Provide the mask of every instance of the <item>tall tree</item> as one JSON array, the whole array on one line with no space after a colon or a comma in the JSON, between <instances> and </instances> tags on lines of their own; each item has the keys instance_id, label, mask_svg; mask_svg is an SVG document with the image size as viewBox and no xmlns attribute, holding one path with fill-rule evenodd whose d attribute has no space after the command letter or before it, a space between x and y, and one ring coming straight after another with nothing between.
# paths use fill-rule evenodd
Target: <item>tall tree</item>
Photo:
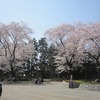
<instances>
[{"instance_id":1,"label":"tall tree","mask_svg":"<svg viewBox=\"0 0 100 100\"><path fill-rule=\"evenodd\" d=\"M75 32L73 31L75 30L74 26L65 24L59 26L55 28L53 28L51 29L46 32L47 36L47 38L48 38L56 44L56 48L58 51L58 53L56 57L55 55L56 60L55 60L57 64L58 68L57 69L60 73L64 71L68 71L73 69L74 60L75 56L75 53L77 48L75 44L72 44L75 42L70 41L71 37L73 36Z\"/></svg>"},{"instance_id":2,"label":"tall tree","mask_svg":"<svg viewBox=\"0 0 100 100\"><path fill-rule=\"evenodd\" d=\"M53 43L49 45L51 46L48 47L48 70L50 74L50 78L51 78L55 77L56 71L54 70L56 70L55 57L57 55L57 51Z\"/></svg>"},{"instance_id":3,"label":"tall tree","mask_svg":"<svg viewBox=\"0 0 100 100\"><path fill-rule=\"evenodd\" d=\"M48 65L47 63L48 59L48 45L46 41L46 38L41 38L38 43L38 47L39 57L39 61L40 65L39 63L40 68L44 73L46 69L47 71Z\"/></svg>"},{"instance_id":4,"label":"tall tree","mask_svg":"<svg viewBox=\"0 0 100 100\"><path fill-rule=\"evenodd\" d=\"M88 56L89 56L90 60L92 60L96 65L97 73L97 77L100 78L100 23L91 23L87 25L84 25L84 27L80 26L78 27L80 31L78 32L82 33L81 38L82 41L81 42L79 47L80 49L79 50L79 54L84 55L84 54ZM82 38L83 37L85 38Z\"/></svg>"},{"instance_id":5,"label":"tall tree","mask_svg":"<svg viewBox=\"0 0 100 100\"><path fill-rule=\"evenodd\" d=\"M13 22L7 25L3 24L0 25L0 48L3 52L0 55L1 55L0 58L4 59L3 60L5 59L5 61L10 69L12 76L15 76L15 65L14 67L16 60L16 59L20 59L21 56L24 56L26 58L32 53L34 52L34 48L33 44L29 43L31 44L27 45L25 44L32 39L31 38L29 34L32 33L32 30L25 25L27 24L21 23L17 23Z\"/></svg>"},{"instance_id":6,"label":"tall tree","mask_svg":"<svg viewBox=\"0 0 100 100\"><path fill-rule=\"evenodd\" d=\"M64 24L54 28L50 29L46 32L47 38L49 38L54 44L55 42L56 47L58 51L58 53L56 57L56 60L55 60L58 66L58 68L56 69L60 70L60 72L72 70L77 66L78 62L79 62L83 61L80 59L85 59L87 55L89 58L89 60L93 60L95 62L97 70L98 76L99 78L100 64L100 33L99 35L100 31L100 23L93 23L85 24L79 23L75 25L70 25Z\"/></svg>"},{"instance_id":7,"label":"tall tree","mask_svg":"<svg viewBox=\"0 0 100 100\"><path fill-rule=\"evenodd\" d=\"M31 77L32 75L32 74L35 75L35 74L38 69L38 59L39 61L38 56L38 43L34 37L32 41L34 44L34 50L35 50L32 58L30 64L31 62ZM36 76L34 76L34 77L35 77Z\"/></svg>"},{"instance_id":8,"label":"tall tree","mask_svg":"<svg viewBox=\"0 0 100 100\"><path fill-rule=\"evenodd\" d=\"M39 57L39 64L40 62L39 66L40 64L40 68L42 71L44 75L45 73L45 78L52 78L55 74L55 64L54 60L55 60L54 56L55 56L57 51L56 50L55 46L52 44L47 44L47 39L45 38L41 38L38 43L38 47Z\"/></svg>"}]
</instances>

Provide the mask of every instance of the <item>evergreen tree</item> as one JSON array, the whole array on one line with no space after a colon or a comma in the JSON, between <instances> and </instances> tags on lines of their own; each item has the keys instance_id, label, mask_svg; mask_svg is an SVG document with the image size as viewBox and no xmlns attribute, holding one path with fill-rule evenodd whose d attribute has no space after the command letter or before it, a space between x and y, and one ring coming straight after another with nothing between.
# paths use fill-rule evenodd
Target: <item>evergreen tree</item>
<instances>
[{"instance_id":1,"label":"evergreen tree","mask_svg":"<svg viewBox=\"0 0 100 100\"><path fill-rule=\"evenodd\" d=\"M39 67L41 71L42 77L44 77L45 71L46 71L48 67L48 62L47 64L48 60L48 45L46 41L46 38L41 38L38 43L38 47L39 61Z\"/></svg>"},{"instance_id":2,"label":"evergreen tree","mask_svg":"<svg viewBox=\"0 0 100 100\"><path fill-rule=\"evenodd\" d=\"M56 72L55 74L56 65L55 63L55 59L54 55L55 57L57 53L57 49L56 51L55 47L53 43L49 46L48 51L48 63L50 75L50 79L51 78L55 77Z\"/></svg>"},{"instance_id":3,"label":"evergreen tree","mask_svg":"<svg viewBox=\"0 0 100 100\"><path fill-rule=\"evenodd\" d=\"M56 50L53 44L49 45L48 46L46 38L41 38L39 41L38 45L39 59L39 65L43 75L45 78L50 78L54 77L55 73L55 65L54 60L55 60L54 56L56 55Z\"/></svg>"}]
</instances>

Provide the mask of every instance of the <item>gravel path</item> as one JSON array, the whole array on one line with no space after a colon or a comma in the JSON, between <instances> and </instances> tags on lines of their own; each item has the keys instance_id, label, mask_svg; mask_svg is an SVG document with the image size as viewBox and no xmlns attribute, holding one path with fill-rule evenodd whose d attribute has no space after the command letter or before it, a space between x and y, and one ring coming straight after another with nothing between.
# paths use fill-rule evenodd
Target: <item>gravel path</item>
<instances>
[{"instance_id":1,"label":"gravel path","mask_svg":"<svg viewBox=\"0 0 100 100\"><path fill-rule=\"evenodd\" d=\"M67 85L63 82L59 83L60 82L54 82L52 83L40 85L29 84L25 84L23 85L24 84L8 85L3 85L3 93L1 98L0 96L0 100L100 100L100 92L90 91L81 90L77 89L69 89Z\"/></svg>"}]
</instances>

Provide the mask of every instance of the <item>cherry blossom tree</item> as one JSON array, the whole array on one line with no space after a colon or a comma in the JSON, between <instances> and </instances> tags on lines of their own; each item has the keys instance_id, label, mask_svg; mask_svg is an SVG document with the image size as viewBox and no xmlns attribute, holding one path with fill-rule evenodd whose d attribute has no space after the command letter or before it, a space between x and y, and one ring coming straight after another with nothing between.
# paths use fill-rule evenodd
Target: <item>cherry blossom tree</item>
<instances>
[{"instance_id":1,"label":"cherry blossom tree","mask_svg":"<svg viewBox=\"0 0 100 100\"><path fill-rule=\"evenodd\" d=\"M48 38L56 44L56 48L58 51L58 53L56 57L55 55L56 60L54 61L56 62L58 67L57 68L57 69L60 73L64 71L72 71L73 69L73 65L75 61L75 59L74 61L76 53L77 47L77 45L72 41L71 40L74 35L75 31L75 27L71 25L64 24L59 26L55 28L53 28L51 29L46 32L47 38Z\"/></svg>"},{"instance_id":2,"label":"cherry blossom tree","mask_svg":"<svg viewBox=\"0 0 100 100\"><path fill-rule=\"evenodd\" d=\"M0 59L2 59L5 63L6 61L6 66L8 70L8 67L11 72L12 76L15 76L15 64L17 59L20 59L18 60L22 59L22 54L24 59L28 57L32 57L31 56L34 52L34 46L31 42L30 44L29 42L31 39L30 33L33 33L31 29L27 27L27 25L23 23L17 23L13 22L7 25L3 24L0 25L0 48L2 52L0 52ZM28 43L28 46L27 44Z\"/></svg>"},{"instance_id":3,"label":"cherry blossom tree","mask_svg":"<svg viewBox=\"0 0 100 100\"><path fill-rule=\"evenodd\" d=\"M100 65L100 23L88 23L90 24L77 23L79 24L71 25L64 24L54 28L50 29L46 32L47 38L51 40L56 46L57 51L58 49L58 54L57 54L55 62L57 63L57 66L58 64L57 70L60 70L60 72L71 70L74 70L72 69L76 67L75 66L83 61L88 57L88 60L90 60L94 62L95 62L98 75L99 78L100 74L99 76L100 67L99 69Z\"/></svg>"},{"instance_id":4,"label":"cherry blossom tree","mask_svg":"<svg viewBox=\"0 0 100 100\"><path fill-rule=\"evenodd\" d=\"M90 61L91 59L96 65L97 73L97 77L100 78L100 23L89 23L88 25L84 25L84 27L79 27L80 33L81 35L82 33L81 37L81 41L79 46L79 50L77 51L79 51L79 55L83 55L82 56L80 56L84 58L88 56ZM83 56L84 55L86 56Z\"/></svg>"}]
</instances>

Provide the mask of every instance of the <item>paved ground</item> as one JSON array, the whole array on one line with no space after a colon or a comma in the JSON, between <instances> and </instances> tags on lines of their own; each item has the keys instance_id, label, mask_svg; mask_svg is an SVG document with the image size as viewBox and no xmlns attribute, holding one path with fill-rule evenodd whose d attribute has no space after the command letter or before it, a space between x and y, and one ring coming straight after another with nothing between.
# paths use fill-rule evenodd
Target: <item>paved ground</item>
<instances>
[{"instance_id":1,"label":"paved ground","mask_svg":"<svg viewBox=\"0 0 100 100\"><path fill-rule=\"evenodd\" d=\"M100 92L88 91L81 90L75 89L68 89L68 86L63 82L61 83L57 82L55 83L56 82L47 84L40 85L28 84L24 84L8 85L3 85L3 93L1 98L0 96L0 100L100 100Z\"/></svg>"}]
</instances>

